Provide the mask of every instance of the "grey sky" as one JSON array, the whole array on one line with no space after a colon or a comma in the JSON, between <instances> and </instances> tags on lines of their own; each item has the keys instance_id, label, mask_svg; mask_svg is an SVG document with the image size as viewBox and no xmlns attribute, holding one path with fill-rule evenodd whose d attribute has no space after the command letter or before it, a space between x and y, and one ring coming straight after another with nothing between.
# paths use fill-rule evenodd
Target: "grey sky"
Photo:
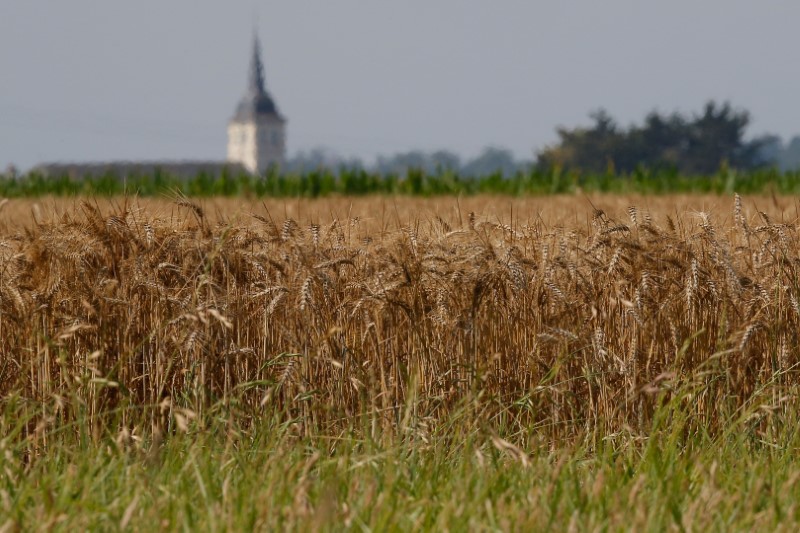
<instances>
[{"instance_id":1,"label":"grey sky","mask_svg":"<svg viewBox=\"0 0 800 533\"><path fill-rule=\"evenodd\" d=\"M23 169L41 161L135 159L221 159L225 157L226 125L244 88L255 11L263 49L268 87L288 121L289 152L321 146L366 159L403 150L447 148L471 157L488 145L506 146L523 158L555 139L556 126L586 124L588 112L602 106L624 124L641 120L649 109L695 111L712 97L752 111L751 133L773 132L787 137L800 132L800 71L794 62L800 48L800 1L693 0L650 1L617 0L404 0L400 1L358 0L212 1L188 0L0 0L0 169L12 161Z\"/></svg>"}]
</instances>

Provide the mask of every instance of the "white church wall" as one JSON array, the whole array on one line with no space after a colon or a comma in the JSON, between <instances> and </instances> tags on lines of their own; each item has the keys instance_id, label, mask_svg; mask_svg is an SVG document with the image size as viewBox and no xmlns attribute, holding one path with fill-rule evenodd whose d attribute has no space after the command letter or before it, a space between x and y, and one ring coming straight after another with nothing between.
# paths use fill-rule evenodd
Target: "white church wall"
<instances>
[{"instance_id":1,"label":"white church wall","mask_svg":"<svg viewBox=\"0 0 800 533\"><path fill-rule=\"evenodd\" d=\"M242 164L249 172L258 172L258 164L256 140L257 131L255 123L242 123L232 122L228 128L228 141L227 158L229 162Z\"/></svg>"}]
</instances>

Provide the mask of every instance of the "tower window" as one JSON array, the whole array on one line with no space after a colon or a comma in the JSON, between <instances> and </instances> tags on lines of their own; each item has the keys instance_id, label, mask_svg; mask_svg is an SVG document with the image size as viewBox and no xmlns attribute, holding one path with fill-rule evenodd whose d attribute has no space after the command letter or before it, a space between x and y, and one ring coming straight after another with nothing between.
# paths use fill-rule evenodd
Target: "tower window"
<instances>
[{"instance_id":1,"label":"tower window","mask_svg":"<svg viewBox=\"0 0 800 533\"><path fill-rule=\"evenodd\" d=\"M281 135L280 137L280 132L276 130L272 131L271 140L273 146L278 146L280 145Z\"/></svg>"}]
</instances>

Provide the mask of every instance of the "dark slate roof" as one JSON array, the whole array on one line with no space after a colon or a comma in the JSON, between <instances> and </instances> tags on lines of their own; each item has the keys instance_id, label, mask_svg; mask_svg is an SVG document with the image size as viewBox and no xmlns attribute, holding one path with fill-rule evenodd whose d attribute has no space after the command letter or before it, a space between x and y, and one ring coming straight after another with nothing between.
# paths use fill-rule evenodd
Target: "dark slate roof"
<instances>
[{"instance_id":1,"label":"dark slate roof","mask_svg":"<svg viewBox=\"0 0 800 533\"><path fill-rule=\"evenodd\" d=\"M249 72L249 79L246 93L237 106L233 119L235 121L242 122L254 120L257 116L271 115L283 120L274 101L268 92L266 91L264 77L264 70L260 55L260 48L258 39L254 37L254 43Z\"/></svg>"},{"instance_id":2,"label":"dark slate roof","mask_svg":"<svg viewBox=\"0 0 800 533\"><path fill-rule=\"evenodd\" d=\"M280 117L274 102L268 94L252 96L247 95L238 104L233 120L240 122L244 122L253 120L260 115L272 115Z\"/></svg>"}]
</instances>

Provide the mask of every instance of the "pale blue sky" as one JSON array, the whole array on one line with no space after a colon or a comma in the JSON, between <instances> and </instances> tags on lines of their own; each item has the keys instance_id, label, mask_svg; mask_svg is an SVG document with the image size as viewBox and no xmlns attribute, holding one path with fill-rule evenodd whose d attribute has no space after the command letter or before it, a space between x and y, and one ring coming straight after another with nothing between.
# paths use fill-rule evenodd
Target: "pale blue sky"
<instances>
[{"instance_id":1,"label":"pale blue sky","mask_svg":"<svg viewBox=\"0 0 800 533\"><path fill-rule=\"evenodd\" d=\"M406 0L400 1L358 0L212 1L189 0L0 0L0 169L12 162L25 169L38 162L128 159L221 159L225 157L226 125L244 88L255 11L263 49L268 87L288 120L289 153L318 146L367 159L409 149L451 149L468 158L488 145L506 146L525 159L554 139L556 126L586 124L588 112L603 106L624 124L641 120L648 110L694 112L709 98L729 101L753 113L752 135L770 131L787 137L800 132L800 71L794 62L800 49L800 1L692 0L650 1L617 0Z\"/></svg>"}]
</instances>

